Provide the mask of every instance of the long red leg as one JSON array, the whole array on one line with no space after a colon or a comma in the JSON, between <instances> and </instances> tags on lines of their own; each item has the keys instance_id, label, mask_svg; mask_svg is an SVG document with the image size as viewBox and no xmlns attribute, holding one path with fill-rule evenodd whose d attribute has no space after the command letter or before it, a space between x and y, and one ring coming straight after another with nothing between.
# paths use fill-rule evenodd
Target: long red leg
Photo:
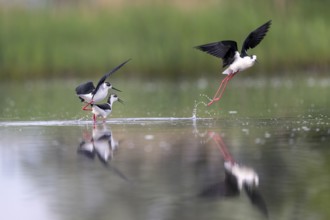
<instances>
[{"instance_id":1,"label":"long red leg","mask_svg":"<svg viewBox=\"0 0 330 220\"><path fill-rule=\"evenodd\" d=\"M208 105L209 106L215 102L220 100L221 99L224 92L226 88L228 82L234 77L237 72L233 72L235 73L232 73L228 75L225 78L221 83L219 88L215 95L215 96L213 99ZM219 92L220 90L220 94L219 95L218 94ZM217 96L216 98L217 94L218 96L218 98Z\"/></svg>"},{"instance_id":2,"label":"long red leg","mask_svg":"<svg viewBox=\"0 0 330 220\"><path fill-rule=\"evenodd\" d=\"M93 103L93 100L89 102L84 106L83 105L82 110L87 111L92 111L92 108L87 108L89 105Z\"/></svg>"},{"instance_id":3,"label":"long red leg","mask_svg":"<svg viewBox=\"0 0 330 220\"><path fill-rule=\"evenodd\" d=\"M224 85L221 91L221 92L218 97L213 100L215 101L219 101L221 99L224 92L226 88L228 82L231 80L232 76L230 75L229 74L226 78L228 79L226 80Z\"/></svg>"},{"instance_id":4,"label":"long red leg","mask_svg":"<svg viewBox=\"0 0 330 220\"><path fill-rule=\"evenodd\" d=\"M228 80L227 79L229 75L227 75L221 82L221 83L218 89L213 98L213 100L216 98L221 89L224 82Z\"/></svg>"},{"instance_id":5,"label":"long red leg","mask_svg":"<svg viewBox=\"0 0 330 220\"><path fill-rule=\"evenodd\" d=\"M229 78L229 75L227 75L221 82L219 87L213 98L211 102L208 103L208 107L209 106L214 102L216 97L217 97L219 92L221 92L222 87L225 82L226 85L225 81L226 83Z\"/></svg>"},{"instance_id":6,"label":"long red leg","mask_svg":"<svg viewBox=\"0 0 330 220\"><path fill-rule=\"evenodd\" d=\"M213 133L212 133L208 135L212 135L212 139L216 142L217 146L218 146L221 153L224 158L225 161L229 161L233 163L235 162L233 158L229 152L225 144L222 139L222 138L219 134Z\"/></svg>"},{"instance_id":7,"label":"long red leg","mask_svg":"<svg viewBox=\"0 0 330 220\"><path fill-rule=\"evenodd\" d=\"M96 116L97 115L93 114L93 120L95 126L96 120Z\"/></svg>"}]
</instances>

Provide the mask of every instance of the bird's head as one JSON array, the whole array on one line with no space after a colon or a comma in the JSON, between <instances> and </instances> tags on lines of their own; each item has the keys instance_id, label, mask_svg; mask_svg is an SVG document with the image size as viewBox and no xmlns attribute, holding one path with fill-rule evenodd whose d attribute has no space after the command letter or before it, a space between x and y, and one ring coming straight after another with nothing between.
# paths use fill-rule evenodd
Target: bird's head
<instances>
[{"instance_id":1,"label":"bird's head","mask_svg":"<svg viewBox=\"0 0 330 220\"><path fill-rule=\"evenodd\" d=\"M255 62L257 61L257 56L256 55L252 55L251 58L252 61Z\"/></svg>"},{"instance_id":2,"label":"bird's head","mask_svg":"<svg viewBox=\"0 0 330 220\"><path fill-rule=\"evenodd\" d=\"M111 83L107 82L104 82L103 85L103 87L107 89L111 89L112 87Z\"/></svg>"},{"instance_id":3,"label":"bird's head","mask_svg":"<svg viewBox=\"0 0 330 220\"><path fill-rule=\"evenodd\" d=\"M112 86L112 84L108 82L105 82L103 85L104 88L108 90L111 89L121 92L122 91Z\"/></svg>"},{"instance_id":4,"label":"bird's head","mask_svg":"<svg viewBox=\"0 0 330 220\"><path fill-rule=\"evenodd\" d=\"M118 102L123 103L123 99L122 101L116 94L111 94L108 99L108 103L111 105L116 101L120 101Z\"/></svg>"}]
</instances>

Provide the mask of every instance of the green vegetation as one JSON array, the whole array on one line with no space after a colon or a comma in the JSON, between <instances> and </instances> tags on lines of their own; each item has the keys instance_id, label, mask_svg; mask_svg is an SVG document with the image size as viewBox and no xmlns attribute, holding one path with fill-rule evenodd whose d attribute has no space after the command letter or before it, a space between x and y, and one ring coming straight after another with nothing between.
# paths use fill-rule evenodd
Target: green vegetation
<instances>
[{"instance_id":1,"label":"green vegetation","mask_svg":"<svg viewBox=\"0 0 330 220\"><path fill-rule=\"evenodd\" d=\"M0 79L9 80L50 77L54 78L87 76L92 73L98 75L104 73L127 58L133 58L132 62L124 70L139 78L183 78L198 77L219 72L219 63L217 59L193 49L193 46L223 39L237 39L240 45L249 31L270 19L274 22L268 35L259 47L255 48L252 53L257 54L260 62L254 71L273 73L278 71L289 72L295 69L303 70L312 69L327 69L330 60L329 29L327 23L329 19L329 2L311 1L287 2L285 6L281 6L273 2L258 0L260 1L222 1L217 3L212 1L205 4L195 4L190 7L159 3L155 4L133 5L126 5L119 7L90 7L40 8L9 8L3 7L0 13Z\"/></svg>"}]
</instances>

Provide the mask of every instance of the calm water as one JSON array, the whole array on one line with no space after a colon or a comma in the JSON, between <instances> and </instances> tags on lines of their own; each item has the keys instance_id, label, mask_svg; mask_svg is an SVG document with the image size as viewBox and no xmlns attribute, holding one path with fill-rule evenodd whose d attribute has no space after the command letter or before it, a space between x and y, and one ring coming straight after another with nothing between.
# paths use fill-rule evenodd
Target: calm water
<instances>
[{"instance_id":1,"label":"calm water","mask_svg":"<svg viewBox=\"0 0 330 220\"><path fill-rule=\"evenodd\" d=\"M125 105L117 105L113 115L107 122L93 127L89 115L79 110L81 104L71 94L73 81L59 84L45 83L7 84L0 88L8 93L1 108L2 118L0 125L1 142L0 147L0 203L1 219L103 219L268 219L261 207L251 201L245 192L235 196L200 196L202 192L224 181L223 157L218 144L209 134L219 135L236 161L253 168L259 174L260 184L258 194L263 200L268 211L269 219L330 219L330 189L330 162L329 158L330 122L328 97L330 81L289 80L285 81L254 81L244 80L233 84L224 97L223 103L211 108L205 107L205 94L212 94L213 89L206 89L203 82L175 85L163 92L170 85L162 84L156 89L154 84L149 84L143 89L138 85L125 91L121 96L126 101ZM189 118L196 113L198 119Z\"/></svg>"}]
</instances>

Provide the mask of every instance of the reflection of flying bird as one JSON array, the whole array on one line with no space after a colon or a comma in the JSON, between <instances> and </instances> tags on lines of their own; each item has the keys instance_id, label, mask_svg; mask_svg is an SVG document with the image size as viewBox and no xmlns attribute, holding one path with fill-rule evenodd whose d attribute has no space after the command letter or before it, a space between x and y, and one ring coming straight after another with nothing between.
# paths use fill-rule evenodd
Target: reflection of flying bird
<instances>
[{"instance_id":1,"label":"reflection of flying bird","mask_svg":"<svg viewBox=\"0 0 330 220\"><path fill-rule=\"evenodd\" d=\"M225 162L225 177L224 181L219 182L209 186L202 190L199 196L205 198L214 198L212 199L220 198L227 198L232 197L239 196L243 188L252 204L256 207L266 216L268 216L268 212L266 204L262 196L258 190L258 176L256 172L251 168L244 166L239 165L236 163L229 162Z\"/></svg>"},{"instance_id":2,"label":"reflection of flying bird","mask_svg":"<svg viewBox=\"0 0 330 220\"><path fill-rule=\"evenodd\" d=\"M102 116L103 120L104 122L106 118L112 111L112 106L115 101L118 101L122 103L124 102L115 94L111 94L108 99L107 103L103 104L91 104L92 108L93 118L94 122L96 122L96 118L100 116L101 118Z\"/></svg>"},{"instance_id":3,"label":"reflection of flying bird","mask_svg":"<svg viewBox=\"0 0 330 220\"><path fill-rule=\"evenodd\" d=\"M120 91L120 90L114 88L109 82L105 82L106 79L112 74L118 70L127 63L127 62L131 60L129 59L118 66L106 74L101 78L95 88L94 84L91 81L84 83L75 88L76 93L83 102L87 102L87 103L83 108L83 110L89 110L91 109L87 109L87 106L94 103L98 102L106 98L109 89L111 89L111 88L115 90Z\"/></svg>"},{"instance_id":4,"label":"reflection of flying bird","mask_svg":"<svg viewBox=\"0 0 330 220\"><path fill-rule=\"evenodd\" d=\"M237 47L237 42L232 40L227 40L205 44L205 45L196 46L196 48L211 55L215 56L223 60L223 67L230 66L222 73L227 75L222 81L219 87L212 100L208 105L209 106L214 102L220 100L228 82L234 77L236 73L237 73L253 66L257 59L256 55L249 56L247 53L248 49L256 47L262 40L265 36L271 24L271 20L270 20L253 31L248 35L244 42L240 53Z\"/></svg>"},{"instance_id":5,"label":"reflection of flying bird","mask_svg":"<svg viewBox=\"0 0 330 220\"><path fill-rule=\"evenodd\" d=\"M258 193L259 179L258 174L252 168L238 164L233 158L226 146L220 135L214 132L209 132L209 136L214 140L222 155L224 159L225 177L224 181L219 182L215 184L209 186L203 190L199 195L205 198L217 198L222 197L226 198L240 195L240 192L244 189L252 204L258 208L264 215L268 216L268 212L266 204L263 198L259 192Z\"/></svg>"}]
</instances>

